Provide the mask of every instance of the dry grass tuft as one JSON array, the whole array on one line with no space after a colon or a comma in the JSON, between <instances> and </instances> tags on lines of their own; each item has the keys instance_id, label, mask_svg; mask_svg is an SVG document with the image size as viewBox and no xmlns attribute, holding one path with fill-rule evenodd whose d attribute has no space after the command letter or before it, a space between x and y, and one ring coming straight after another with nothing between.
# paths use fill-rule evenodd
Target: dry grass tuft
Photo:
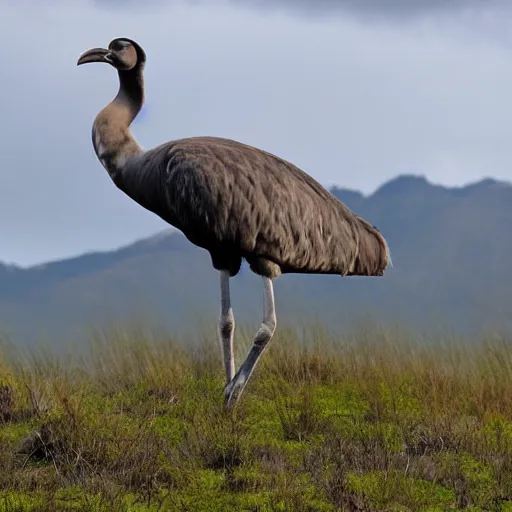
<instances>
[{"instance_id":1,"label":"dry grass tuft","mask_svg":"<svg viewBox=\"0 0 512 512\"><path fill-rule=\"evenodd\" d=\"M150 337L138 331L95 336L88 358L62 360L43 353L26 358L12 356L0 361L0 511L38 510L155 511L377 511L512 510L512 478L512 340L496 336L474 343L451 340L418 340L404 333L378 330L363 332L354 337L336 338L319 328L299 333L281 327L233 416L224 412L222 405L223 371L216 341L188 347L176 340ZM239 354L245 355L248 339Z\"/></svg>"}]
</instances>

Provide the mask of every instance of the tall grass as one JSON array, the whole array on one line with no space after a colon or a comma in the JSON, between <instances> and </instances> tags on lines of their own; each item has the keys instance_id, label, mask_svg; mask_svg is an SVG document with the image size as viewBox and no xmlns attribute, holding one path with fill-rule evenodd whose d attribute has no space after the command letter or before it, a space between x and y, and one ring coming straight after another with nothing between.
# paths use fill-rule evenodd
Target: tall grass
<instances>
[{"instance_id":1,"label":"tall grass","mask_svg":"<svg viewBox=\"0 0 512 512\"><path fill-rule=\"evenodd\" d=\"M217 340L191 345L164 336L151 336L141 331L96 333L86 357L61 359L45 353L22 355L8 351L0 359L0 511L38 510L173 511L381 511L506 510L512 497L512 340L496 336L471 343L453 339L419 339L404 331L367 330L350 337L338 338L317 325L302 331L281 326L233 415L223 411L223 372ZM251 341L247 331L237 330L238 360L244 357Z\"/></svg>"}]
</instances>

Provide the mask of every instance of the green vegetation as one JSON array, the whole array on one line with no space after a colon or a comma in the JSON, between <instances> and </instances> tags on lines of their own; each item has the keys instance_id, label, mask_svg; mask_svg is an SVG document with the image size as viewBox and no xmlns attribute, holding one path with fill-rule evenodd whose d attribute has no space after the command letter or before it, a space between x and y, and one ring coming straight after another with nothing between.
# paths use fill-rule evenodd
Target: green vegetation
<instances>
[{"instance_id":1,"label":"green vegetation","mask_svg":"<svg viewBox=\"0 0 512 512\"><path fill-rule=\"evenodd\" d=\"M455 341L431 342L385 332L362 333L353 339L334 339L320 329L301 334L281 328L233 415L223 412L223 371L216 341L188 348L172 340L155 341L133 332L129 339L116 332L93 344L90 356L82 360L62 360L47 356L16 357L8 353L0 362L0 511L165 511L188 512L291 511L295 512L368 511L512 511L512 341L496 338L465 345ZM238 356L243 358L249 342L246 336Z\"/></svg>"}]
</instances>

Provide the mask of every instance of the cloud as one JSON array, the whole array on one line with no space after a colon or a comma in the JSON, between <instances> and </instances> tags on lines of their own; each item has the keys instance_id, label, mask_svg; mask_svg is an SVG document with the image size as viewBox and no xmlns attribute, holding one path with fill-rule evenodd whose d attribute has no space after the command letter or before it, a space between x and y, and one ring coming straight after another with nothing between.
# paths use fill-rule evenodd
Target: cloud
<instances>
[{"instance_id":1,"label":"cloud","mask_svg":"<svg viewBox=\"0 0 512 512\"><path fill-rule=\"evenodd\" d=\"M509 2L502 0L276 0L233 0L233 3L246 4L256 6L262 6L279 5L290 10L299 10L304 13L315 14L350 13L362 16L388 19L392 20L454 13L499 10L509 6Z\"/></svg>"},{"instance_id":2,"label":"cloud","mask_svg":"<svg viewBox=\"0 0 512 512\"><path fill-rule=\"evenodd\" d=\"M309 15L318 15L322 16L342 13L371 18L394 20L465 13L473 14L493 12L500 12L504 10L512 10L512 6L510 0L223 0L217 2L236 6L275 10L285 9L289 11ZM154 8L168 6L170 2L162 0L91 0L98 6L110 8L135 8L146 9L148 5ZM211 4L212 0L196 0L187 2L186 0L175 0L173 4L178 5L190 4L198 5L207 1Z\"/></svg>"},{"instance_id":3,"label":"cloud","mask_svg":"<svg viewBox=\"0 0 512 512\"><path fill-rule=\"evenodd\" d=\"M106 45L113 37L128 36L140 42L148 54L146 76L148 107L133 129L144 148L170 139L199 135L227 136L265 149L288 159L326 185L336 184L369 192L400 172L424 173L431 181L453 185L477 180L485 174L510 181L512 162L508 132L512 111L509 99L512 75L509 46L495 44L495 37L508 37L509 27L493 29L487 41L468 29L462 38L457 34L464 11L463 2L430 3L421 10L419 2L407 18L449 13L446 23L425 24L420 31L415 23L364 23L344 14L310 24L308 16L290 16L286 10L272 17L257 6L270 5L270 0L234 0L221 6L205 0L196 8L182 2L161 2L151 10L145 0L129 4L102 0L102 10L91 0L36 2L32 0L0 0L0 60L5 70L0 97L0 260L28 264L94 249L111 248L163 229L165 224L117 190L93 153L90 135L93 117L117 92L117 75L105 65L76 68L77 56L89 47ZM323 13L350 12L366 17L372 5L390 20L404 15L399 1L314 2ZM295 4L286 0L272 0L291 12L312 12L313 1ZM494 20L500 2L493 1L486 12ZM254 8L232 8L232 4ZM510 19L501 15L504 25Z\"/></svg>"}]
</instances>

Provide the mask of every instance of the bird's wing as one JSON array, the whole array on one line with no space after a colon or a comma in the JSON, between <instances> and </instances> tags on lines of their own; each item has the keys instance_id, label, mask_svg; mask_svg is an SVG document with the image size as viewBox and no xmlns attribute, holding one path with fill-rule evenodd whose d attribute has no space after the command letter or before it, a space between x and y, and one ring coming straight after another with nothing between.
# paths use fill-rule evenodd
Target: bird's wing
<instances>
[{"instance_id":1,"label":"bird's wing","mask_svg":"<svg viewBox=\"0 0 512 512\"><path fill-rule=\"evenodd\" d=\"M169 208L179 221L182 230L193 242L206 247L222 244L235 246L243 254L259 255L277 263L283 267L297 270L326 271L330 268L348 269L357 255L357 220L353 213L310 176L288 162L268 153L230 140L204 137L171 142L166 153L167 167L166 189Z\"/></svg>"}]
</instances>

